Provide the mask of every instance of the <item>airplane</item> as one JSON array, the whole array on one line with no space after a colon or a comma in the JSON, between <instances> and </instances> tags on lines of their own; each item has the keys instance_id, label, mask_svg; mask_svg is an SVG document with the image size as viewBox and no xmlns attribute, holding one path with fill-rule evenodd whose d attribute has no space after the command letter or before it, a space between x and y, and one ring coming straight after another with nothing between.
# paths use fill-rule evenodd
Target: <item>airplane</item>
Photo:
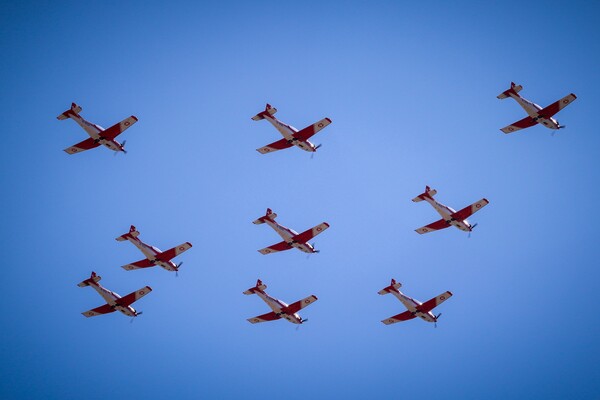
<instances>
[{"instance_id":1,"label":"airplane","mask_svg":"<svg viewBox=\"0 0 600 400\"><path fill-rule=\"evenodd\" d=\"M451 208L436 201L433 197L438 192L434 189L433 191L429 186L426 186L425 192L412 199L413 202L419 202L424 200L431 204L434 208L443 218L430 224L414 230L419 234L423 234L434 231L444 229L450 226L454 226L459 229L470 233L478 224L470 224L466 218L478 211L490 202L484 198L458 211Z\"/></svg>"},{"instance_id":2,"label":"airplane","mask_svg":"<svg viewBox=\"0 0 600 400\"><path fill-rule=\"evenodd\" d=\"M422 303L402 293L399 289L402 285L401 283L396 283L395 279L391 279L391 284L377 293L383 295L391 293L401 301L408 310L404 312L381 321L382 322L387 325L409 320L418 317L428 322L433 322L437 327L437 321L442 314L435 315L430 311L432 310L453 295L450 291L447 291L442 294Z\"/></svg>"},{"instance_id":3,"label":"airplane","mask_svg":"<svg viewBox=\"0 0 600 400\"><path fill-rule=\"evenodd\" d=\"M266 223L278 233L284 240L278 243L260 250L258 250L262 255L288 250L294 247L306 253L318 253L319 251L314 249L314 244L307 243L308 241L331 226L328 223L324 222L299 234L295 231L279 224L275 220L277 214L272 212L271 208L268 208L265 215L252 222L255 224L261 224Z\"/></svg>"},{"instance_id":4,"label":"airplane","mask_svg":"<svg viewBox=\"0 0 600 400\"><path fill-rule=\"evenodd\" d=\"M283 136L284 138L256 150L262 154L265 154L288 148L294 145L308 152L315 152L322 145L315 145L307 140L332 122L330 118L325 118L299 131L292 126L282 122L273 116L278 110L267 103L265 110L252 117L252 120L257 121L264 119L268 120Z\"/></svg>"},{"instance_id":5,"label":"airplane","mask_svg":"<svg viewBox=\"0 0 600 400\"><path fill-rule=\"evenodd\" d=\"M530 127L540 123L547 128L555 130L565 128L565 126L559 124L557 120L551 117L557 113L576 99L576 95L572 93L555 102L544 108L520 96L518 92L522 90L522 86L511 82L511 87L496 97L500 99L511 97L516 100L523 109L527 112L528 116L500 130L506 134L512 133L521 129Z\"/></svg>"},{"instance_id":6,"label":"airplane","mask_svg":"<svg viewBox=\"0 0 600 400\"><path fill-rule=\"evenodd\" d=\"M274 298L270 296L264 291L267 286L259 279L258 279L255 287L250 288L242 293L248 295L256 294L274 311L261 315L247 319L252 324L276 320L283 318L292 323L297 324L301 324L308 321L298 315L297 312L303 308L311 304L317 300L316 296L312 295L289 305L280 300Z\"/></svg>"},{"instance_id":7,"label":"airplane","mask_svg":"<svg viewBox=\"0 0 600 400\"><path fill-rule=\"evenodd\" d=\"M63 150L69 154L79 153L102 145L116 152L121 152L126 153L124 148L126 141L121 144L114 139L138 121L138 118L133 115L114 125L107 129L101 127L87 121L78 114L82 111L82 108L75 103L72 103L71 108L56 117L59 120L64 120L68 118L72 119L84 129L90 137L83 141Z\"/></svg>"},{"instance_id":8,"label":"airplane","mask_svg":"<svg viewBox=\"0 0 600 400\"><path fill-rule=\"evenodd\" d=\"M92 272L90 278L86 279L78 284L79 287L92 286L104 299L108 303L98 307L82 313L85 317L91 317L111 313L115 311L119 311L127 316L136 317L142 314L142 312L138 312L130 305L138 300L152 291L152 287L146 286L127 295L122 297L116 293L105 288L98 283L102 278L94 272Z\"/></svg>"},{"instance_id":9,"label":"airplane","mask_svg":"<svg viewBox=\"0 0 600 400\"><path fill-rule=\"evenodd\" d=\"M123 241L127 240L134 244L147 258L130 264L123 265L122 268L129 271L136 269L152 267L157 265L169 271L174 271L177 273L182 262L177 265L170 260L193 247L191 243L187 242L163 252L159 249L145 243L138 238L140 232L136 230L135 226L131 225L129 232L122 235L116 238L117 241Z\"/></svg>"}]
</instances>

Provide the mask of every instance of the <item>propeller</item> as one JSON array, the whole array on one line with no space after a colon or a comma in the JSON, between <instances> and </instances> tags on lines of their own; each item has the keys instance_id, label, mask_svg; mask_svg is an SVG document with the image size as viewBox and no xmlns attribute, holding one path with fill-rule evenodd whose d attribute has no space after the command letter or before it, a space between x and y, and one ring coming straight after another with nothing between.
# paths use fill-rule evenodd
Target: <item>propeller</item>
<instances>
[{"instance_id":1,"label":"propeller","mask_svg":"<svg viewBox=\"0 0 600 400\"><path fill-rule=\"evenodd\" d=\"M468 238L472 237L471 236L471 233L474 228L479 224L477 223L476 223L472 225L469 231Z\"/></svg>"},{"instance_id":2,"label":"propeller","mask_svg":"<svg viewBox=\"0 0 600 400\"><path fill-rule=\"evenodd\" d=\"M435 315L434 327L437 328L437 321L438 319L442 314L443 313L439 313L436 317Z\"/></svg>"},{"instance_id":3,"label":"propeller","mask_svg":"<svg viewBox=\"0 0 600 400\"><path fill-rule=\"evenodd\" d=\"M315 158L314 157L314 153L315 155L316 150L322 146L322 144L319 144L315 146L314 150L311 155L311 159Z\"/></svg>"},{"instance_id":4,"label":"propeller","mask_svg":"<svg viewBox=\"0 0 600 400\"><path fill-rule=\"evenodd\" d=\"M183 263L184 262L180 262L180 263L176 265L176 272L175 270L176 274L176 277L178 277L178 271L180 267Z\"/></svg>"},{"instance_id":5,"label":"propeller","mask_svg":"<svg viewBox=\"0 0 600 400\"><path fill-rule=\"evenodd\" d=\"M139 311L141 312L138 312L131 318L130 323L134 323L133 322L135 318L136 317L143 314L143 312Z\"/></svg>"},{"instance_id":6,"label":"propeller","mask_svg":"<svg viewBox=\"0 0 600 400\"><path fill-rule=\"evenodd\" d=\"M315 253L319 253L320 251L321 250L316 250L315 247L315 242L314 242L310 244L313 248L313 252ZM309 259L311 254L310 252L307 256L307 259Z\"/></svg>"}]
</instances>

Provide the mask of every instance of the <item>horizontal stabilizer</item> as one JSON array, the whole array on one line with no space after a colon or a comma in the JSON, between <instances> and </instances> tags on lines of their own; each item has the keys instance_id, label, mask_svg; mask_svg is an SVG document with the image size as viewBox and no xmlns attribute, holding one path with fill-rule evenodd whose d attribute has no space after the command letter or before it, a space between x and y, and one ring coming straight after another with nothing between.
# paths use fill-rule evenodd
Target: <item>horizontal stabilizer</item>
<instances>
[{"instance_id":1,"label":"horizontal stabilizer","mask_svg":"<svg viewBox=\"0 0 600 400\"><path fill-rule=\"evenodd\" d=\"M278 110L270 105L270 104L266 104L265 110L257 114L253 117L252 116L252 120L257 121L264 119L265 115L271 116L275 114Z\"/></svg>"},{"instance_id":2,"label":"horizontal stabilizer","mask_svg":"<svg viewBox=\"0 0 600 400\"><path fill-rule=\"evenodd\" d=\"M90 278L87 279L79 283L78 286L81 287L89 286L91 282L95 282L96 283L100 281L101 280L101 276L98 275L94 272L92 272Z\"/></svg>"},{"instance_id":3,"label":"horizontal stabilizer","mask_svg":"<svg viewBox=\"0 0 600 400\"><path fill-rule=\"evenodd\" d=\"M499 99L504 99L511 96L509 95L511 94L517 95L517 93L521 91L523 87L521 85L517 85L516 86L514 82L511 82L511 87L496 97Z\"/></svg>"},{"instance_id":4,"label":"horizontal stabilizer","mask_svg":"<svg viewBox=\"0 0 600 400\"><path fill-rule=\"evenodd\" d=\"M264 291L267 287L267 285L263 283L260 279L258 279L256 284L255 287L250 288L247 290L243 292L243 294L248 295L254 294L257 291Z\"/></svg>"},{"instance_id":5,"label":"horizontal stabilizer","mask_svg":"<svg viewBox=\"0 0 600 400\"><path fill-rule=\"evenodd\" d=\"M120 241L124 241L128 239L128 237L138 237L140 233L133 224L132 226L131 224L129 232L118 237L114 240Z\"/></svg>"},{"instance_id":6,"label":"horizontal stabilizer","mask_svg":"<svg viewBox=\"0 0 600 400\"><path fill-rule=\"evenodd\" d=\"M270 208L267 208L265 215L252 222L255 224L261 224L268 220L274 221L277 216L277 214L273 212L272 211Z\"/></svg>"},{"instance_id":7,"label":"horizontal stabilizer","mask_svg":"<svg viewBox=\"0 0 600 400\"><path fill-rule=\"evenodd\" d=\"M425 200L426 198L433 199L433 195L434 197L437 193L437 190L433 189L432 189L428 186L426 186L425 190L423 193L412 199L413 202L419 202Z\"/></svg>"},{"instance_id":8,"label":"horizontal stabilizer","mask_svg":"<svg viewBox=\"0 0 600 400\"><path fill-rule=\"evenodd\" d=\"M398 289L403 285L400 283L398 283L394 280L396 279L391 279L391 284L385 288L379 291L378 294L383 295L387 294L393 291L398 291Z\"/></svg>"},{"instance_id":9,"label":"horizontal stabilizer","mask_svg":"<svg viewBox=\"0 0 600 400\"><path fill-rule=\"evenodd\" d=\"M58 121L59 120L64 120L68 118L72 115L77 115L82 111L82 107L78 106L76 103L72 103L71 108L57 116Z\"/></svg>"}]
</instances>

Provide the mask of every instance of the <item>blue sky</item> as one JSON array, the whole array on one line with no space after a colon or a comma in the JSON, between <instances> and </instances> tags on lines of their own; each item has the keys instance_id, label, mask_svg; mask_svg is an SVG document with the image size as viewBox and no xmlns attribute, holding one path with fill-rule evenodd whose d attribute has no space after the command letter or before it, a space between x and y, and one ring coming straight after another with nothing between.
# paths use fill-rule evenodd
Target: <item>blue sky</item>
<instances>
[{"instance_id":1,"label":"blue sky","mask_svg":"<svg viewBox=\"0 0 600 400\"><path fill-rule=\"evenodd\" d=\"M600 396L597 244L595 204L599 189L599 144L595 115L600 105L598 2L472 2L415 4L407 2L263 2L175 3L107 2L15 2L3 4L0 16L3 132L1 234L5 263L1 271L0 398L83 398L372 398L392 395L415 398L594 398ZM61 150L87 137L74 122L55 120L74 101L83 106L83 117L106 128L133 113L140 121L123 135L129 154L115 156L104 147L71 157ZM280 137L270 124L250 120L268 101L280 110L276 117L299 128L328 116L334 122L313 139L323 145L313 159L297 148L262 156L254 150ZM573 91L579 99L556 116L566 128L555 135L540 126L507 136L498 129L525 116L515 101L495 99L513 81L523 85L522 96L545 106ZM410 202L427 184L438 190L438 201L458 209L485 196L491 204L470 220L480 223L470 239L456 228L421 236L412 230L439 218L428 204ZM269 207L279 214L279 223L300 231L327 220L332 228L315 239L321 253L308 258L297 250L263 257L256 250L280 240L270 228L250 223ZM136 224L144 241L164 249L188 240L195 246L178 260L184 262L179 278L161 269L127 272L118 267L142 257L132 245L113 240ZM148 284L155 290L134 306L145 314L134 321L116 314L86 320L80 313L103 303L94 291L75 286L94 269L103 277L102 284L123 295ZM436 328L419 320L386 327L378 321L405 310L394 297L376 295L393 277L404 284L405 293L423 301L450 289L455 295L438 309L444 314ZM301 313L309 322L298 329L283 321L251 326L245 319L269 311L259 298L241 294L261 277L270 294L289 303L314 293L320 300Z\"/></svg>"}]
</instances>

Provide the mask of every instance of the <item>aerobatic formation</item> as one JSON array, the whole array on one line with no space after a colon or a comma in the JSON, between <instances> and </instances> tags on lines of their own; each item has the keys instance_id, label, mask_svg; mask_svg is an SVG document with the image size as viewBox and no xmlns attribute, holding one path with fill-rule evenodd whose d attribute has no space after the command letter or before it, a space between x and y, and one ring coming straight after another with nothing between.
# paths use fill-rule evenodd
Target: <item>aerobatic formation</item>
<instances>
[{"instance_id":1,"label":"aerobatic formation","mask_svg":"<svg viewBox=\"0 0 600 400\"><path fill-rule=\"evenodd\" d=\"M81 107L72 102L71 108L57 116L59 120L72 119L88 133L89 138L64 150L71 155L103 145L116 152L124 152L125 141L121 144L114 139L138 120L134 115L106 129L87 121L80 116ZM320 147L307 140L331 123L331 119L325 118L301 130L284 123L273 116L278 110L267 103L265 109L251 118L255 121L266 119L282 134L284 138L256 150L262 155L295 146L313 154ZM572 93L544 108L519 96L522 86L511 82L510 88L498 95L497 99L513 98L527 112L528 116L502 129L503 133L510 133L539 124L554 130L565 128L553 116L577 98ZM415 202L427 201L439 214L441 219L415 230L419 235L453 226L470 234L477 225L470 222L466 219L487 205L489 201L484 198L457 211L435 200L436 190L426 186L425 191L411 200ZM284 240L257 251L264 255L279 252L294 248L309 254L320 252L309 241L330 227L326 221L303 232L299 233L276 222L277 215L268 207L265 214L252 222L269 225ZM143 253L145 259L121 266L126 270L143 269L155 266L178 273L181 263L175 264L172 259L191 248L193 244L185 242L164 252L141 241L139 232L132 224L128 232L117 237L117 241L129 241ZM435 315L431 311L453 295L449 290L423 303L411 298L400 291L401 284L392 279L391 284L378 292L381 295L392 293L408 310L381 321L387 325L418 318L436 325L441 313ZM316 301L317 297L312 295L288 305L282 301L272 297L265 292L266 286L259 278L256 284L242 293L246 295L256 294L271 308L271 312L247 319L253 324L282 319L294 324L301 324L307 321L297 314L300 310ZM101 278L93 271L91 276L77 285L81 287L92 286L104 299L107 303L82 313L86 318L118 311L128 316L135 317L141 314L130 305L153 290L147 286L122 297L98 284Z\"/></svg>"}]
</instances>

